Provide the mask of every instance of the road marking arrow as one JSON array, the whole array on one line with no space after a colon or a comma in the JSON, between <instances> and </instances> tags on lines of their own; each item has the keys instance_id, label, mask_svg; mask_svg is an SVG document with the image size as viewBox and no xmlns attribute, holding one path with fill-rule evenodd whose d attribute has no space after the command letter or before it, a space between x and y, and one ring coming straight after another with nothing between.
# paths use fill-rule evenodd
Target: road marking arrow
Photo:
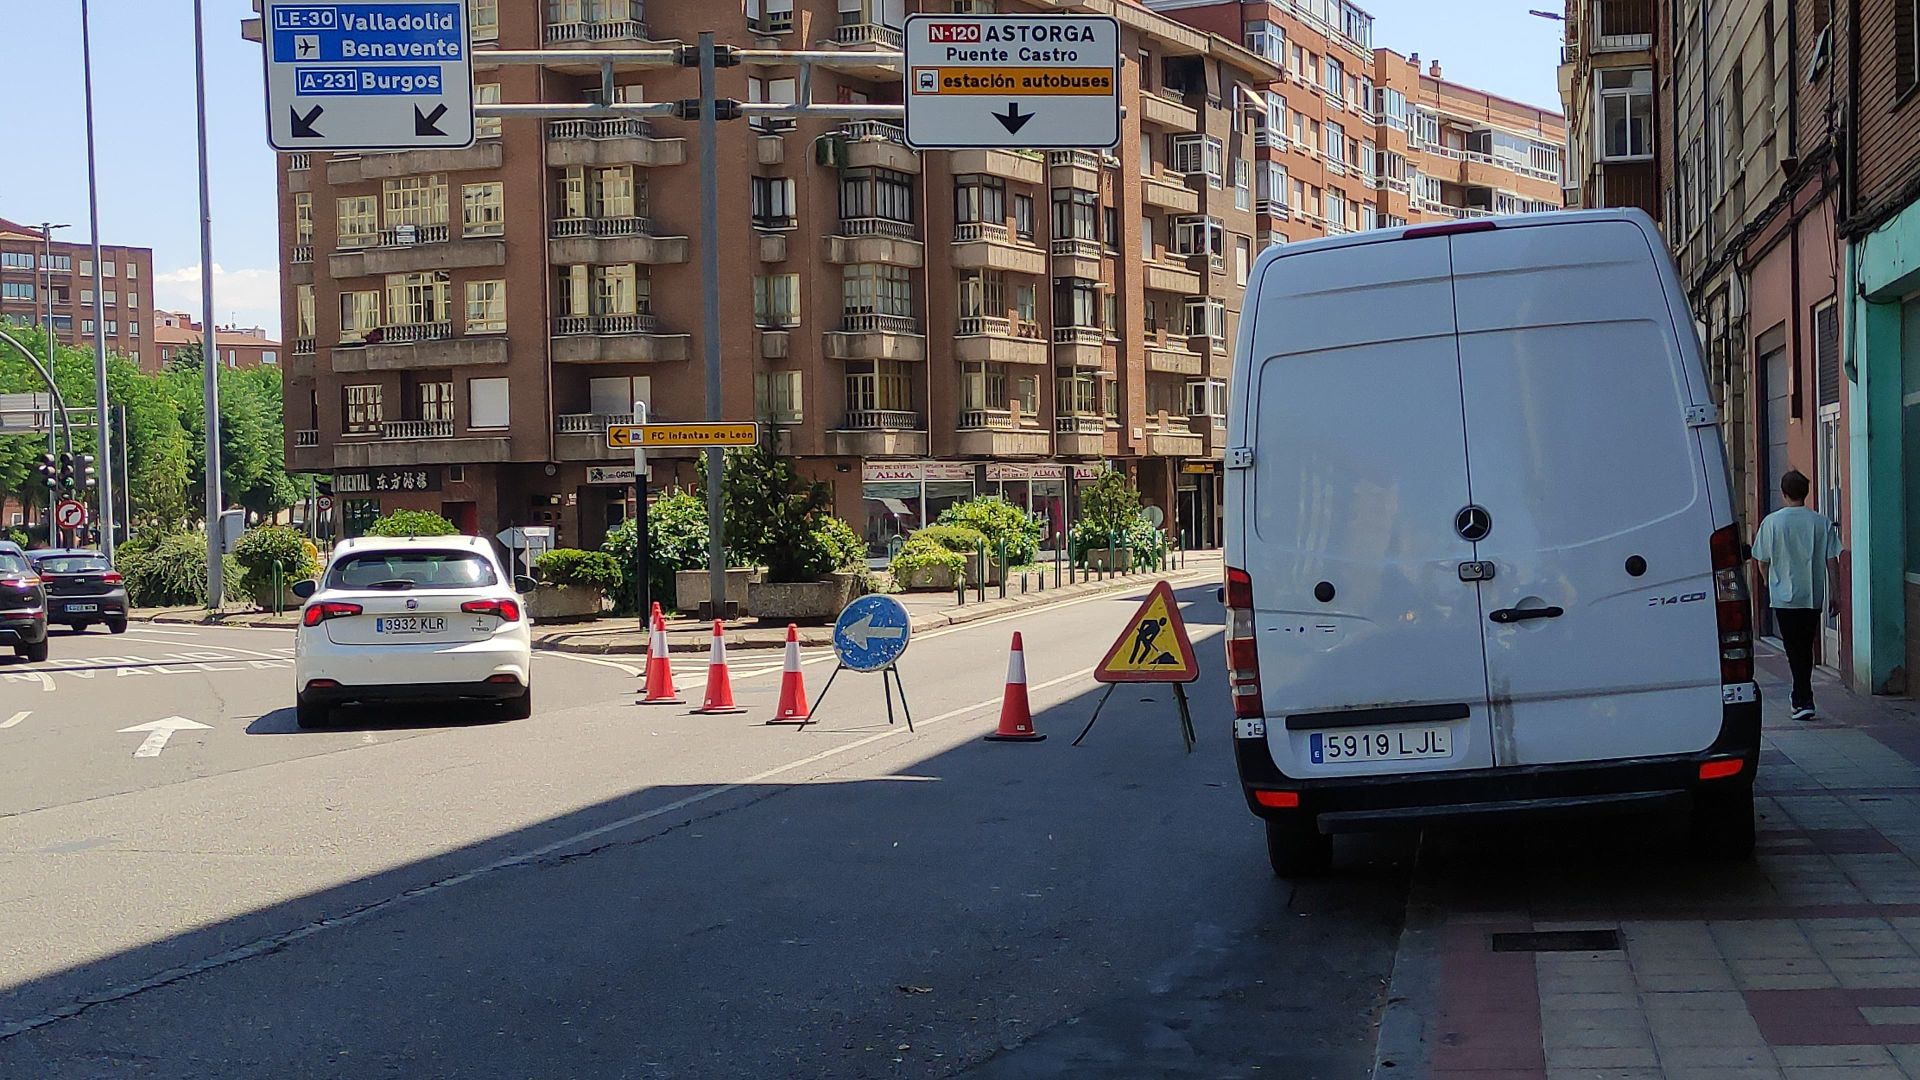
<instances>
[{"instance_id":1,"label":"road marking arrow","mask_svg":"<svg viewBox=\"0 0 1920 1080\"><path fill-rule=\"evenodd\" d=\"M4 729L11 728L19 724L31 715L31 711L19 711L14 714L8 719L4 721L0 721L0 729Z\"/></svg>"},{"instance_id":2,"label":"road marking arrow","mask_svg":"<svg viewBox=\"0 0 1920 1080\"><path fill-rule=\"evenodd\" d=\"M297 110L290 106L289 110L291 118L291 136L297 138L319 138L323 135L312 126L317 119L324 111L324 106L316 105L303 118Z\"/></svg>"},{"instance_id":3,"label":"road marking arrow","mask_svg":"<svg viewBox=\"0 0 1920 1080\"><path fill-rule=\"evenodd\" d=\"M865 615L846 628L846 636L858 649L865 650L869 648L871 639L891 640L903 637L907 630L903 627L873 627L871 615Z\"/></svg>"},{"instance_id":4,"label":"road marking arrow","mask_svg":"<svg viewBox=\"0 0 1920 1080\"><path fill-rule=\"evenodd\" d=\"M147 737L133 755L138 758L145 757L157 757L166 746L174 732L186 730L207 730L211 727L177 715L143 724L120 729L121 733L140 732L148 733Z\"/></svg>"},{"instance_id":5,"label":"road marking arrow","mask_svg":"<svg viewBox=\"0 0 1920 1080\"><path fill-rule=\"evenodd\" d=\"M414 106L415 116L415 130L416 136L444 136L444 132L437 127L438 121L448 112L448 106L443 103L437 105L431 113L423 113L418 105Z\"/></svg>"},{"instance_id":6,"label":"road marking arrow","mask_svg":"<svg viewBox=\"0 0 1920 1080\"><path fill-rule=\"evenodd\" d=\"M992 114L1010 134L1016 133L1034 117L1034 113L1021 113L1017 102L1009 102L1005 114L998 113Z\"/></svg>"}]
</instances>

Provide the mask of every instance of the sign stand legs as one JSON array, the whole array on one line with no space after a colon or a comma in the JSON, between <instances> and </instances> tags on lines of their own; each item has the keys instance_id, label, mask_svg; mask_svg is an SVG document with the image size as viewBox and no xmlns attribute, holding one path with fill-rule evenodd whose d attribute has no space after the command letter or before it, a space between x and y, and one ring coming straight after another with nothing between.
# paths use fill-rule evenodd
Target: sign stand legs
<instances>
[{"instance_id":1,"label":"sign stand legs","mask_svg":"<svg viewBox=\"0 0 1920 1080\"><path fill-rule=\"evenodd\" d=\"M890 673L894 685L898 690L902 712L905 718L910 733L914 731L913 723L903 683L896 666L890 665L883 671L883 682Z\"/></svg>"},{"instance_id":2,"label":"sign stand legs","mask_svg":"<svg viewBox=\"0 0 1920 1080\"><path fill-rule=\"evenodd\" d=\"M1186 752L1191 755L1197 740L1183 683L1172 683L1180 718L1182 739ZM1120 683L1110 683L1096 705L1095 709L1086 726L1071 744L1077 747L1091 730L1108 699Z\"/></svg>"},{"instance_id":3,"label":"sign stand legs","mask_svg":"<svg viewBox=\"0 0 1920 1080\"><path fill-rule=\"evenodd\" d=\"M821 691L815 698L812 706L808 711L809 715L796 727L796 731L803 730L818 711L838 674L845 669L844 664L837 664Z\"/></svg>"},{"instance_id":4,"label":"sign stand legs","mask_svg":"<svg viewBox=\"0 0 1920 1080\"><path fill-rule=\"evenodd\" d=\"M893 695L897 687L901 711L910 732L914 731L913 723L904 686L896 667L890 665L881 669L889 725L894 724ZM803 720L794 730L803 730L818 713L838 674L847 669L844 664L837 664L820 693L815 697L807 719Z\"/></svg>"},{"instance_id":5,"label":"sign stand legs","mask_svg":"<svg viewBox=\"0 0 1920 1080\"><path fill-rule=\"evenodd\" d=\"M1091 730L1106 702L1119 684L1115 683L1110 683L1097 704L1092 716L1084 729L1071 745L1077 747Z\"/></svg>"}]
</instances>

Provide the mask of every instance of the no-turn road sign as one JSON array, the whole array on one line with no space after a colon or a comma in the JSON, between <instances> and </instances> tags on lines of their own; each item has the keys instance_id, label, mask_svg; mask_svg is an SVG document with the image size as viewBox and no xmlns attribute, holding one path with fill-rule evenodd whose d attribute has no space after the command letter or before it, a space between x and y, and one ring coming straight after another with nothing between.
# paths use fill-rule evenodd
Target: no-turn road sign
<instances>
[{"instance_id":1,"label":"no-turn road sign","mask_svg":"<svg viewBox=\"0 0 1920 1080\"><path fill-rule=\"evenodd\" d=\"M88 518L88 512L85 504L73 499L63 499L57 504L55 512L55 521L63 529L77 529L86 525Z\"/></svg>"},{"instance_id":2,"label":"no-turn road sign","mask_svg":"<svg viewBox=\"0 0 1920 1080\"><path fill-rule=\"evenodd\" d=\"M1115 17L1090 15L976 16L938 14L908 16L904 30L906 79L904 102L905 142L914 149L1091 149L1116 147L1120 138L1120 33Z\"/></svg>"}]
</instances>

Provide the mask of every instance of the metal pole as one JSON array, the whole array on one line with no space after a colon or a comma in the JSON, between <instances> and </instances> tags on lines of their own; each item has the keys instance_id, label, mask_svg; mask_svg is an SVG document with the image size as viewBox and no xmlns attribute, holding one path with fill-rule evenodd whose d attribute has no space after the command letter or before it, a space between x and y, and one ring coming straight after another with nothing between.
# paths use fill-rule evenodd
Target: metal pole
<instances>
[{"instance_id":1,"label":"metal pole","mask_svg":"<svg viewBox=\"0 0 1920 1080\"><path fill-rule=\"evenodd\" d=\"M214 331L215 314L212 277L211 209L208 174L208 149L203 18L203 0L194 0L194 24L199 185L202 297L204 326L203 347L203 399L205 434L205 505L207 540L208 607L216 611L223 603L224 595L218 525L222 506L218 403L218 354Z\"/></svg>"},{"instance_id":2,"label":"metal pole","mask_svg":"<svg viewBox=\"0 0 1920 1080\"><path fill-rule=\"evenodd\" d=\"M50 386L54 386L55 352L54 299L52 287L51 239L55 224L43 222L43 248L40 279L46 303L46 368L45 373ZM57 489L50 480L47 493L46 517L47 537L50 546L59 547L63 545L59 527L53 518ZM57 456L60 450L54 427L50 422L48 437L48 452ZM56 388L53 397L64 427L67 412ZM71 450L70 437L67 450Z\"/></svg>"},{"instance_id":3,"label":"metal pole","mask_svg":"<svg viewBox=\"0 0 1920 1080\"><path fill-rule=\"evenodd\" d=\"M133 526L131 510L131 487L130 464L126 434L127 410L126 406L117 406L115 410L117 417L117 430L116 445L120 460L119 490L122 502L122 514L118 520L125 533L125 538L131 539Z\"/></svg>"},{"instance_id":4,"label":"metal pole","mask_svg":"<svg viewBox=\"0 0 1920 1080\"><path fill-rule=\"evenodd\" d=\"M19 341L4 330L0 328L0 339L18 350L41 375L48 385L52 407L48 422L50 450L57 449L56 430L66 430L67 444L71 446L71 435L68 423L68 416L63 397L53 375L51 360L45 364ZM53 520L54 489L49 485L45 520L48 530L49 545L59 546L55 531L57 527ZM48 322L49 347L51 351L51 321Z\"/></svg>"},{"instance_id":5,"label":"metal pole","mask_svg":"<svg viewBox=\"0 0 1920 1080\"><path fill-rule=\"evenodd\" d=\"M81 0L83 50L83 68L89 191L89 215L94 273L96 458L99 464L98 483L99 530L104 553L110 561L115 553L114 527L115 515L110 432L111 419L108 413L108 388L104 328L103 268L98 211L93 99L91 69L89 0Z\"/></svg>"},{"instance_id":6,"label":"metal pole","mask_svg":"<svg viewBox=\"0 0 1920 1080\"><path fill-rule=\"evenodd\" d=\"M705 30L698 36L700 113L699 132L701 271L703 294L703 348L705 364L705 416L710 422L722 419L717 203L717 149L714 33ZM706 449L709 534L709 595L715 619L730 615L725 601L726 568L723 493L723 450L717 446Z\"/></svg>"}]
</instances>

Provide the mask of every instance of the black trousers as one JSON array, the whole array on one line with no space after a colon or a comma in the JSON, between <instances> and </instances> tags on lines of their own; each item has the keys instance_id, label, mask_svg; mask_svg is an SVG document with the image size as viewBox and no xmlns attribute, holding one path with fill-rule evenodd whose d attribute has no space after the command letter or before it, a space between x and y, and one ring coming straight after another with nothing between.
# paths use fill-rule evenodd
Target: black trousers
<instances>
[{"instance_id":1,"label":"black trousers","mask_svg":"<svg viewBox=\"0 0 1920 1080\"><path fill-rule=\"evenodd\" d=\"M1811 708L1813 704L1811 677L1815 644L1820 630L1820 612L1816 609L1788 609L1774 608L1773 613L1791 669L1793 684L1790 703L1794 709Z\"/></svg>"}]
</instances>

